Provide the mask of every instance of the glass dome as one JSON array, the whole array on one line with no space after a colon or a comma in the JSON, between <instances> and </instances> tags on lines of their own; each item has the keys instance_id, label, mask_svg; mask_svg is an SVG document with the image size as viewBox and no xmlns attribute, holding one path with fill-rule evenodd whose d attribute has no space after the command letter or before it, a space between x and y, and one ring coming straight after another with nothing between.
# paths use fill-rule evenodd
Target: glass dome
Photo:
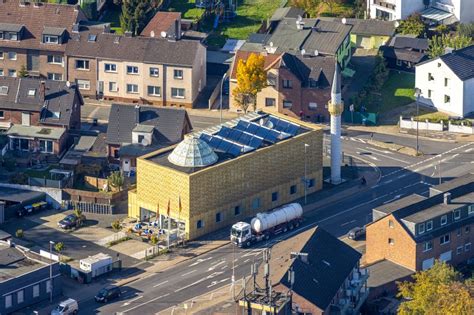
<instances>
[{"instance_id":1,"label":"glass dome","mask_svg":"<svg viewBox=\"0 0 474 315\"><path fill-rule=\"evenodd\" d=\"M203 167L211 165L217 162L218 157L214 151L210 147L207 143L200 139L190 136L186 136L184 140L180 142L168 157L168 160L175 165L185 167Z\"/></svg>"}]
</instances>

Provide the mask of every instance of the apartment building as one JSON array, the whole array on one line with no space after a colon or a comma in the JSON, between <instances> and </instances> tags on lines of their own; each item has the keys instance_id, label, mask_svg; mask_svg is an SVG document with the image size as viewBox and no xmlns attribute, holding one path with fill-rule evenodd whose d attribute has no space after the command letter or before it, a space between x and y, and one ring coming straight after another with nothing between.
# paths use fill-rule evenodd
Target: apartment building
<instances>
[{"instance_id":1,"label":"apartment building","mask_svg":"<svg viewBox=\"0 0 474 315\"><path fill-rule=\"evenodd\" d=\"M183 40L178 37L172 38L135 37L121 36L105 32L98 28L82 26L80 31L72 34L66 50L68 71L68 80L76 82L83 95L117 101L165 106L192 107L199 93L206 84L206 49L199 41Z\"/></svg>"},{"instance_id":2,"label":"apartment building","mask_svg":"<svg viewBox=\"0 0 474 315\"><path fill-rule=\"evenodd\" d=\"M423 270L431 267L436 259L448 262L454 265L471 260L474 256L472 245L474 241L474 214L474 174L469 174L431 188L429 198L415 194L373 209L373 222L367 225L366 263L370 264L384 260L390 261L414 271Z\"/></svg>"},{"instance_id":3,"label":"apartment building","mask_svg":"<svg viewBox=\"0 0 474 315\"><path fill-rule=\"evenodd\" d=\"M87 19L79 7L71 5L63 5L21 0L1 0L0 5L0 76L17 77L22 68L26 69L29 76L53 80L65 80L67 71L64 54L74 24Z\"/></svg>"}]
</instances>

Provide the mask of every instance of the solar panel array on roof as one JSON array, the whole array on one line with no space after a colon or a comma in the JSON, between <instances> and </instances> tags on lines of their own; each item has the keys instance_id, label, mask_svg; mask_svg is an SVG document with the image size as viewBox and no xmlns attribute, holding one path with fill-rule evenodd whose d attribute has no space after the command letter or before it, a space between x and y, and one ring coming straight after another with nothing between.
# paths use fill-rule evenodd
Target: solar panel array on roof
<instances>
[{"instance_id":1,"label":"solar panel array on roof","mask_svg":"<svg viewBox=\"0 0 474 315\"><path fill-rule=\"evenodd\" d=\"M203 133L200 135L200 139L204 141L210 145L214 150L229 154L236 157L244 153L251 152L249 151L255 150L255 148L237 143L231 141L227 139L225 139L218 135L210 135Z\"/></svg>"},{"instance_id":2,"label":"solar panel array on roof","mask_svg":"<svg viewBox=\"0 0 474 315\"><path fill-rule=\"evenodd\" d=\"M298 132L300 128L298 125L283 120L273 116L269 116L268 119L272 124L273 125L273 129L275 129L282 132L290 134L291 136L295 136Z\"/></svg>"},{"instance_id":3,"label":"solar panel array on roof","mask_svg":"<svg viewBox=\"0 0 474 315\"><path fill-rule=\"evenodd\" d=\"M256 149L260 147L261 146L263 142L263 138L255 136L249 133L245 132L241 130L229 128L225 126L222 126L222 127L217 134L218 135L224 138L230 139L232 141L248 146L252 147Z\"/></svg>"},{"instance_id":4,"label":"solar panel array on roof","mask_svg":"<svg viewBox=\"0 0 474 315\"><path fill-rule=\"evenodd\" d=\"M291 135L286 133L282 132L251 122L240 120L235 127L235 129L241 130L257 136L262 138L267 141L273 144L281 140L291 137Z\"/></svg>"}]
</instances>

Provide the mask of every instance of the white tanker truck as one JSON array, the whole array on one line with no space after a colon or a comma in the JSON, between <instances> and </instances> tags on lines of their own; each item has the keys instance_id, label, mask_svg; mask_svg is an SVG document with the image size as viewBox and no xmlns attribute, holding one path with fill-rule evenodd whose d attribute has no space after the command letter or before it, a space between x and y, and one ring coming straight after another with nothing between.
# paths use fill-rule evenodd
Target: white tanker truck
<instances>
[{"instance_id":1,"label":"white tanker truck","mask_svg":"<svg viewBox=\"0 0 474 315\"><path fill-rule=\"evenodd\" d=\"M252 219L250 224L245 222L239 222L233 225L231 229L231 241L240 247L247 247L256 242L263 240L267 240L274 235L285 232L299 226L302 220L303 211L302 206L298 203L291 203L265 213L259 213Z\"/></svg>"}]
</instances>

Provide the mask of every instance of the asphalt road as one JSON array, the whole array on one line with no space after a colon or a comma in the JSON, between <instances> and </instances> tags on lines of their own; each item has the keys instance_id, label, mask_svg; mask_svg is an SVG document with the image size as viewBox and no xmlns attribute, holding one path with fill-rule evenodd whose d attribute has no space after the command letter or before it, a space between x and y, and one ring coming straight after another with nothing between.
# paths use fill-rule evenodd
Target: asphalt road
<instances>
[{"instance_id":1,"label":"asphalt road","mask_svg":"<svg viewBox=\"0 0 474 315\"><path fill-rule=\"evenodd\" d=\"M372 186L353 195L328 204L322 207L316 208L310 204L305 207L305 224L297 230L281 236L286 238L305 229L318 225L324 228L337 237L344 236L351 228L365 224L371 220L371 210L376 207L414 193L427 195L430 186L439 183L439 173L444 181L474 170L474 143L460 144L438 142L426 144L424 157L411 157L368 145L365 136L356 136L348 134L343 140L343 149L345 153L362 159L378 170L379 180ZM218 288L231 282L233 263L236 280L250 274L250 265L260 260L262 248L273 245L279 239L274 239L268 244L261 244L255 248L245 249L234 249L229 245L183 263L165 272L148 276L123 288L124 293L120 299L105 305L97 305L90 299L80 301L81 313L88 314L94 313L111 314L153 314L194 297ZM392 137L393 142L409 140Z\"/></svg>"}]
</instances>

